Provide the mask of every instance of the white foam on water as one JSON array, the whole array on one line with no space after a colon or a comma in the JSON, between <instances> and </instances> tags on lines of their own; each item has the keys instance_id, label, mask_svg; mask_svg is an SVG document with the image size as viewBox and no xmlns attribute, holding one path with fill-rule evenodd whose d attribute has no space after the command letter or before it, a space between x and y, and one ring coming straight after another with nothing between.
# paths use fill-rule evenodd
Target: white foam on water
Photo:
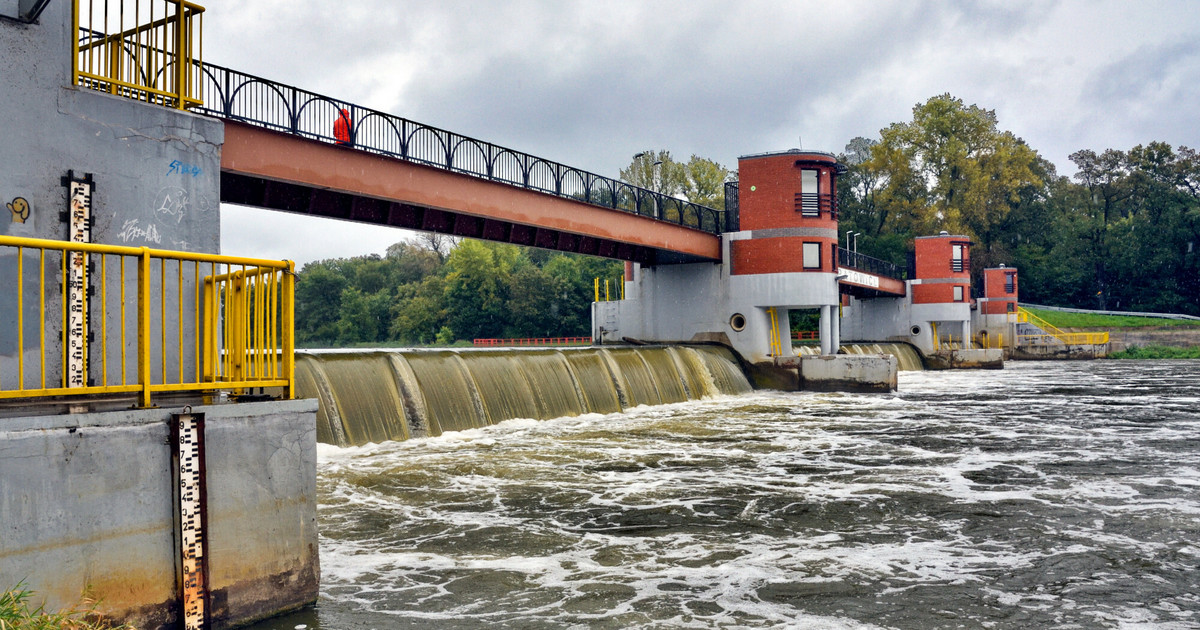
<instances>
[{"instance_id":1,"label":"white foam on water","mask_svg":"<svg viewBox=\"0 0 1200 630\"><path fill-rule=\"evenodd\" d=\"M841 628L948 627L950 617L963 627L1015 627L1006 615L1025 615L1032 627L1173 628L1196 622L1200 519L1200 468L1200 398L1164 371L1143 386L1174 416L1163 421L1132 402L1139 392L1084 394L1116 377L1103 364L1020 367L997 372L901 373L901 393L868 396L765 392L546 421L516 420L432 438L353 448L319 447L319 473L323 600L334 606L449 626L467 619L515 627L754 627Z\"/></svg>"}]
</instances>

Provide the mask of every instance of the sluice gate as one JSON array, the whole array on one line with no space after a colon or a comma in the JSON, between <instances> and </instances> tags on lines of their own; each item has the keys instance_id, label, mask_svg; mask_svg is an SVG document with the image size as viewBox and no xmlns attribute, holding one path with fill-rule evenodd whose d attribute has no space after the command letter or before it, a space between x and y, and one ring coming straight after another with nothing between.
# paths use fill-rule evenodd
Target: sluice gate
<instances>
[{"instance_id":1,"label":"sluice gate","mask_svg":"<svg viewBox=\"0 0 1200 630\"><path fill-rule=\"evenodd\" d=\"M613 413L640 405L656 405L752 390L733 353L725 347L699 345L538 350L415 350L297 353L297 396L318 399L317 430L319 442L344 446L439 435L446 431L483 427L513 418L547 419L591 413Z\"/></svg>"}]
</instances>

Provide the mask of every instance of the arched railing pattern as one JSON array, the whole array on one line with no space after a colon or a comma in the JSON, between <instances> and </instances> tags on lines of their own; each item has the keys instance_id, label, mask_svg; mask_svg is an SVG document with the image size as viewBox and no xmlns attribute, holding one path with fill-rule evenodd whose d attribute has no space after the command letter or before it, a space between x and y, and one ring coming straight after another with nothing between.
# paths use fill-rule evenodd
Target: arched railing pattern
<instances>
[{"instance_id":1,"label":"arched railing pattern","mask_svg":"<svg viewBox=\"0 0 1200 630\"><path fill-rule=\"evenodd\" d=\"M352 123L349 144L355 148L575 200L623 212L637 214L718 234L725 224L723 210L706 207L600 175L398 117L211 64L203 64L201 81L204 104L193 111L333 143L334 125L341 109L349 110Z\"/></svg>"}]
</instances>

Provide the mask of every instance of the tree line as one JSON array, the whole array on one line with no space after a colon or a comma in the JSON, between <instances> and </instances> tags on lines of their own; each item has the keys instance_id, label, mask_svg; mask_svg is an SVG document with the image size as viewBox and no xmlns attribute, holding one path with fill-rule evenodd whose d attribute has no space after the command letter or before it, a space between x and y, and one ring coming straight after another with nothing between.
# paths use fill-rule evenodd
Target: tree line
<instances>
[{"instance_id":1,"label":"tree line","mask_svg":"<svg viewBox=\"0 0 1200 630\"><path fill-rule=\"evenodd\" d=\"M1020 268L1022 301L1042 304L1118 310L1173 312L1200 315L1200 156L1194 149L1155 141L1128 149L1080 150L1070 155L1076 174L1064 177L1020 137L1000 127L995 112L943 93L913 107L913 119L888 125L876 138L853 138L838 159L849 168L837 186L841 236L855 232L858 252L906 267L914 238L946 231L971 238L971 267L979 289L983 269L1003 264ZM581 336L589 334L594 277L609 278L612 291L619 291L621 262L427 234L412 242L396 243L384 254L309 263L298 275L296 294L297 340L304 345L343 345L373 343L431 344L491 337ZM635 155L620 177L629 183L716 208L724 208L724 184L737 174L712 160L694 155L686 162L675 162L667 150L646 150Z\"/></svg>"},{"instance_id":2,"label":"tree line","mask_svg":"<svg viewBox=\"0 0 1200 630\"><path fill-rule=\"evenodd\" d=\"M943 93L913 107L913 120L883 128L878 139L854 138L840 157L849 170L839 181L840 233L858 232L858 252L905 266L913 237L946 231L971 237L971 264L977 288L984 268L1005 264L1020 268L1022 302L1116 310L1172 312L1200 315L1200 158L1195 150L1155 141L1129 149L1081 150L1069 155L1077 173L1068 178L1012 132L1000 129L995 113Z\"/></svg>"},{"instance_id":3,"label":"tree line","mask_svg":"<svg viewBox=\"0 0 1200 630\"><path fill-rule=\"evenodd\" d=\"M296 285L296 342L305 346L337 346L378 343L445 344L478 338L590 336L590 304L594 298L594 278L607 279L615 291L623 273L623 263L587 256L569 255L507 244L454 239L430 233L413 242L400 242L389 247L384 256L374 255L310 262L299 272Z\"/></svg>"}]
</instances>

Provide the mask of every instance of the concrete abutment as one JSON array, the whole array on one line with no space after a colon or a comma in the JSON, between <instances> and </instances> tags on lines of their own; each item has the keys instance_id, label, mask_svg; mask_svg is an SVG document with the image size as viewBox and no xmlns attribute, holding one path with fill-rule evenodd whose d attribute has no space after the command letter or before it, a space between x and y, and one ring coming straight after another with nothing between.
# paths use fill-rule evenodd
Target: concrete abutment
<instances>
[{"instance_id":1,"label":"concrete abutment","mask_svg":"<svg viewBox=\"0 0 1200 630\"><path fill-rule=\"evenodd\" d=\"M45 599L49 611L78 603L82 595L99 601L100 612L144 630L178 627L180 613L178 587L179 556L169 423L173 409L150 409L5 419L0 428L0 590L22 583ZM316 400L297 400L193 407L192 413L204 413L207 481L207 544L212 629L230 628L315 602L319 575L316 514Z\"/></svg>"}]
</instances>

